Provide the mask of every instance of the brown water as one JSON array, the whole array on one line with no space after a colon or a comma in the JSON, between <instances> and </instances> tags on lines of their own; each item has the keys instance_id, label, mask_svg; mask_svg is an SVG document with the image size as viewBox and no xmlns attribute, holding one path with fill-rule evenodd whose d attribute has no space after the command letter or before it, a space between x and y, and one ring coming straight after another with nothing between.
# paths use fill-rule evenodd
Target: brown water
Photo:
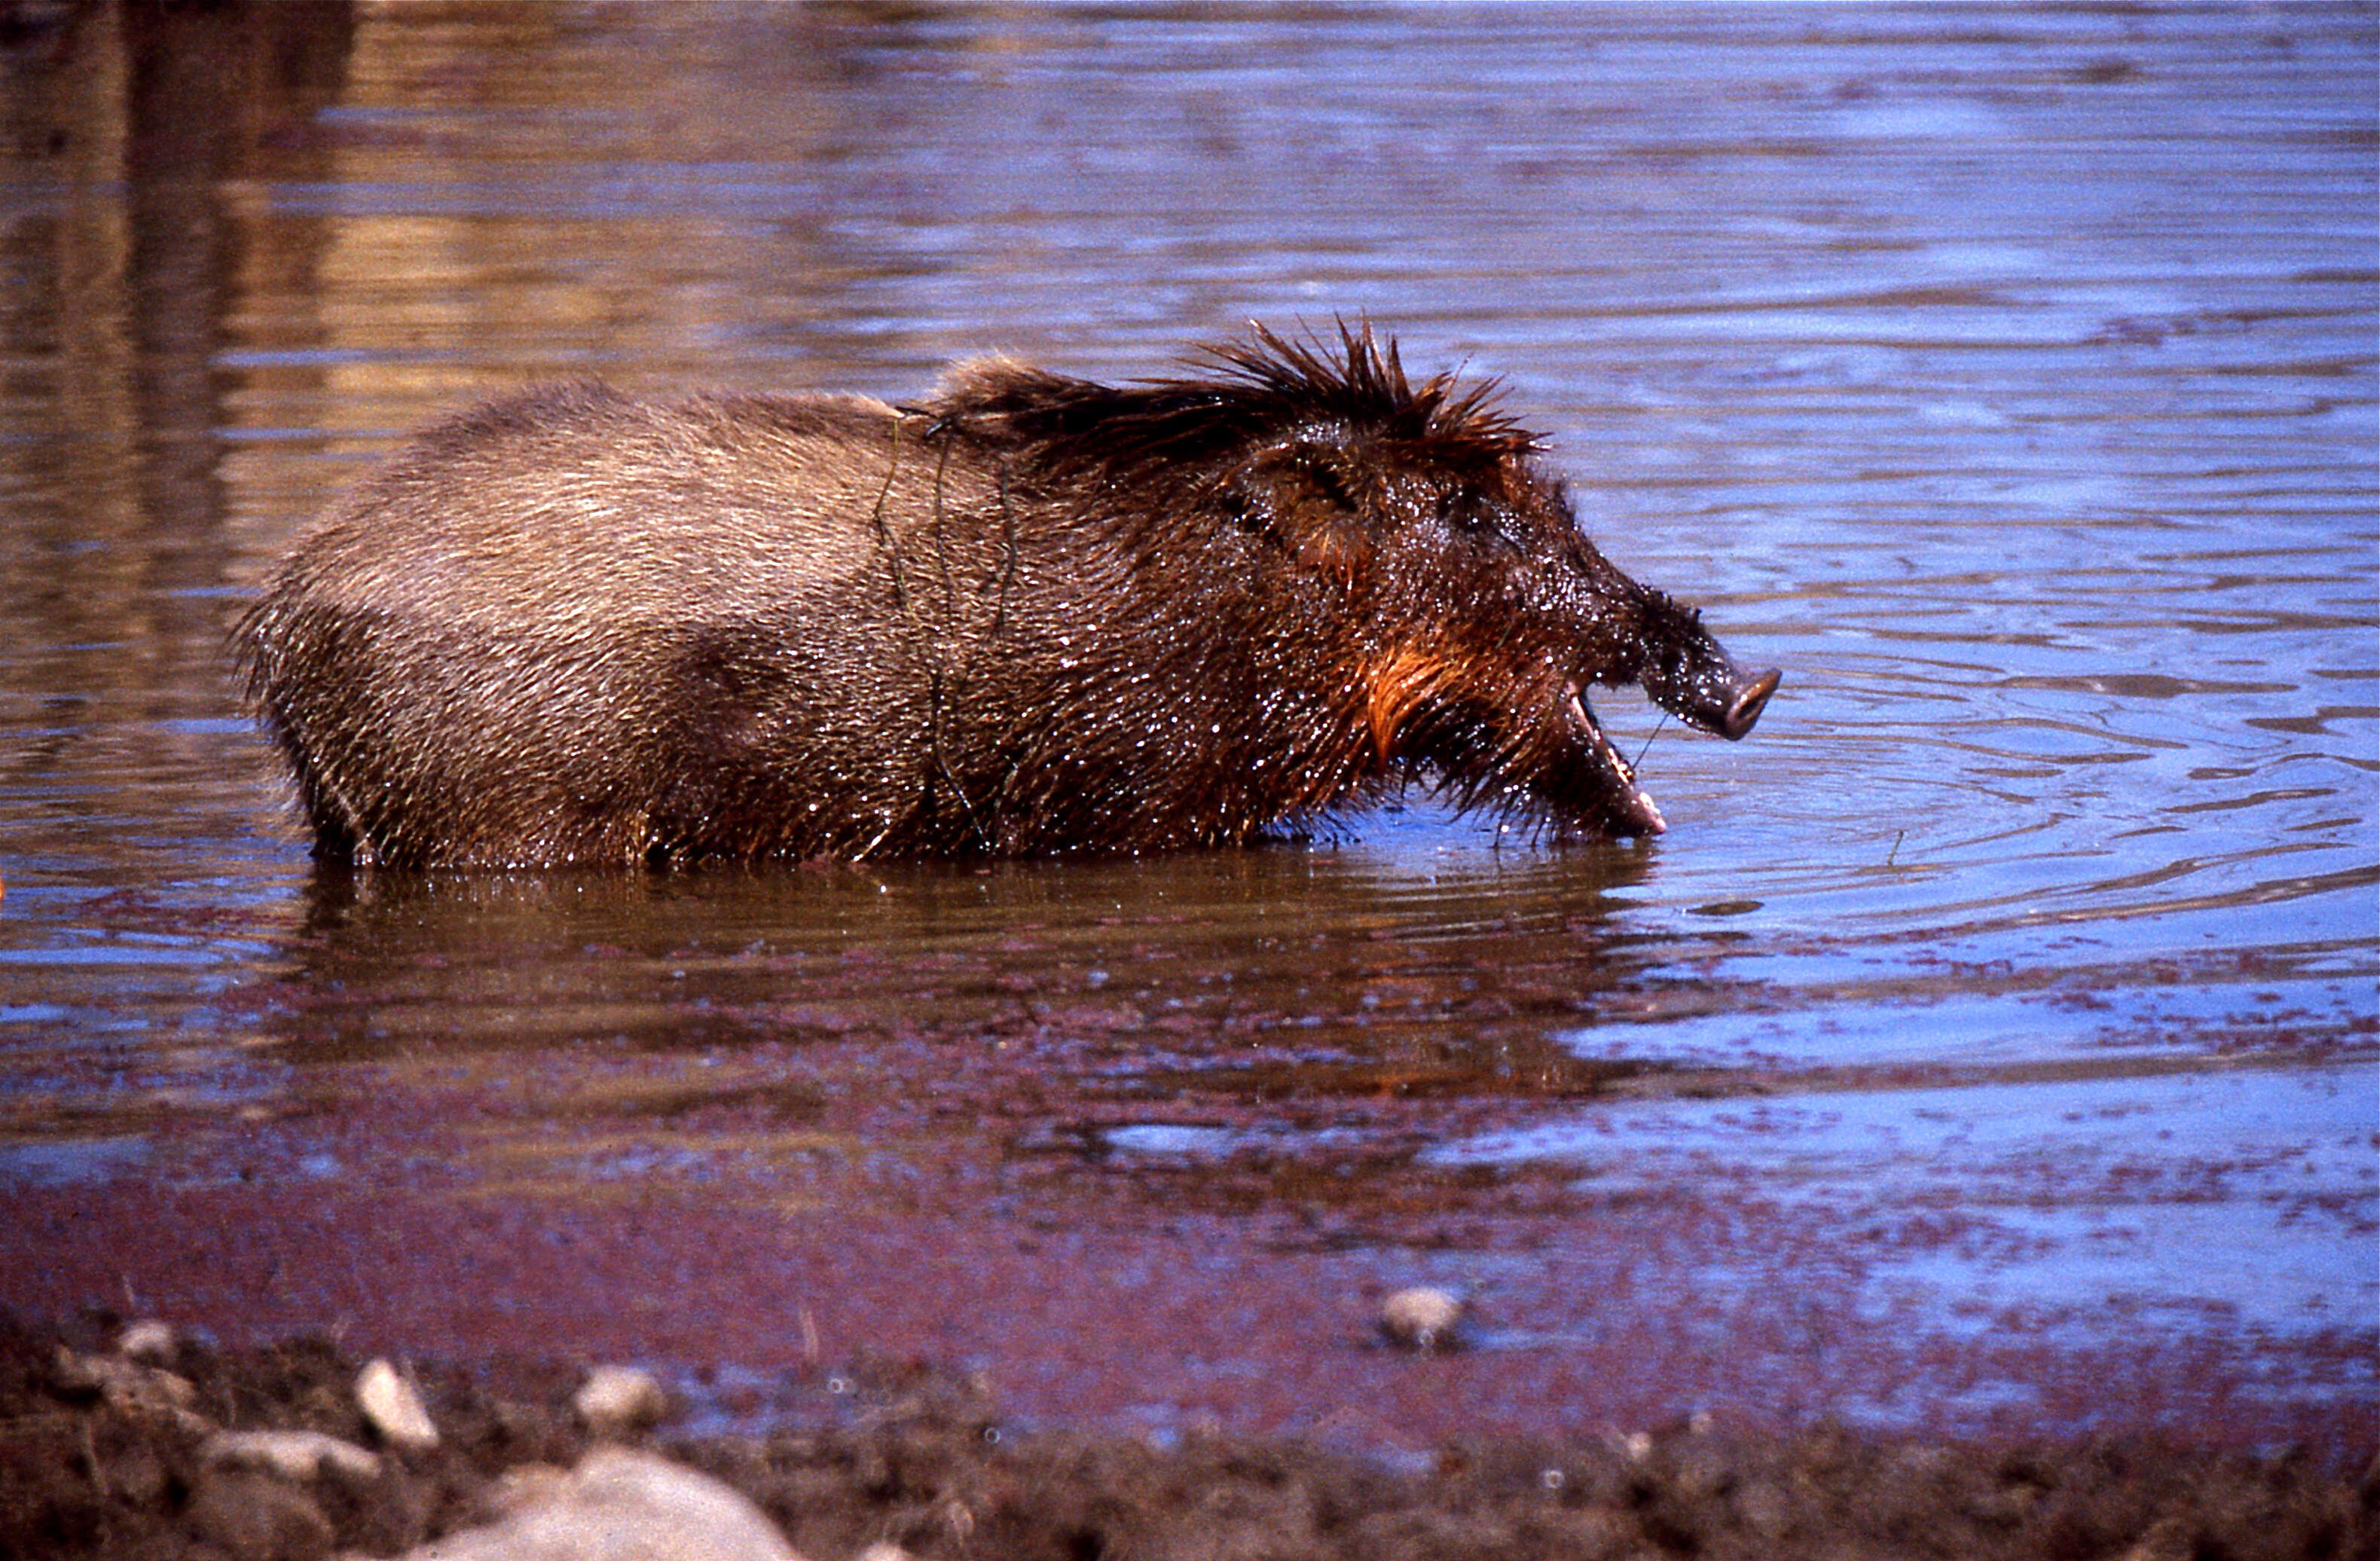
<instances>
[{"instance_id":1,"label":"brown water","mask_svg":"<svg viewBox=\"0 0 2380 1561\"><path fill-rule=\"evenodd\" d=\"M338 1320L447 1351L534 1344L547 1326L686 1368L881 1347L979 1361L1038 1418L1314 1428L1374 1439L1713 1410L1949 1427L2148 1422L2252 1437L2364 1423L2380 1402L2380 974L2374 26L2371 8L1182 10L239 6L147 18L15 9L0 54L0 1305L177 1309L225 1330ZM1739 658L1788 674L1755 739L1723 745L1611 704L1673 830L1650 844L1555 853L1413 800L1315 846L1146 861L355 882L316 870L217 653L226 623L297 526L423 419L536 377L914 393L953 357L996 347L1092 377L1164 372L1188 341L1359 315L1399 335L1407 363L1499 376L1574 481L1585 526L1632 573L1699 602ZM1419 1277L1471 1292L1481 1350L1416 1366L1361 1347L1372 1297ZM460 1284L403 1242L474 1254Z\"/></svg>"}]
</instances>

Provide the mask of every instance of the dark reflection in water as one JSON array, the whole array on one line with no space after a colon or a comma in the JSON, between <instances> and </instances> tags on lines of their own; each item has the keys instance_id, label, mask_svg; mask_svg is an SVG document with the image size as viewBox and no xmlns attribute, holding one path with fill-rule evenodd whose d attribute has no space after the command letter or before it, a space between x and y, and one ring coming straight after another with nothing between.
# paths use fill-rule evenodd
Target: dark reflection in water
<instances>
[{"instance_id":1,"label":"dark reflection in water","mask_svg":"<svg viewBox=\"0 0 2380 1561\"><path fill-rule=\"evenodd\" d=\"M1486 1047L1589 1013L1614 964L1642 968L1645 957L1614 958L1609 890L1644 879L1644 853L1618 847L1417 880L1299 848L1107 862L805 868L791 884L781 872L706 871L660 877L361 877L327 870L317 874L291 979L308 998L289 1015L291 1043L328 1060L374 1056L431 1037L468 1046L545 1044L589 1036L661 1045L710 1044L742 1034L785 1038L1087 1029L1184 1056L1257 1042L1281 1030L1301 1053L1391 1054L1417 1044Z\"/></svg>"},{"instance_id":2,"label":"dark reflection in water","mask_svg":"<svg viewBox=\"0 0 2380 1561\"><path fill-rule=\"evenodd\" d=\"M1729 1407L1940 1425L2194 1422L2252 1435L2365 1412L2379 1399L2376 730L2374 19L2369 8L1074 9L90 5L10 11L0 44L0 1204L45 1244L0 1280L0 1303L66 1308L138 1282L158 1305L291 1326L339 1311L461 1351L519 1337L348 1231L399 1230L483 1261L481 1213L520 1251L619 1242L566 1285L524 1262L507 1304L606 1317L603 1347L677 1361L771 1348L722 1250L819 1309L805 1264L834 1268L856 1335L995 1361L1046 1413L1311 1426L1393 1403L1412 1434ZM1341 314L1397 332L1408 363L1502 376L1617 563L1697 602L1742 656L1789 674L1751 743L1706 742L1614 702L1675 832L1641 847L1549 852L1416 803L1314 846L1150 861L516 878L354 878L313 867L218 655L224 625L298 526L407 428L488 390L592 370L626 385L919 391L951 357L997 346L1091 376L1161 373L1185 341ZM1423 1389L1344 1347L1340 1309L1417 1273L1485 1290L1500 1347ZM1121 1309L1000 1327L936 1301L935 1243L1016 1286L1124 1297ZM606 1285L686 1286L671 1233L698 1228L723 1277L699 1328L588 1300ZM225 1251L140 1223L161 1198L250 1244ZM749 1221L722 1231L685 1212L628 1238L621 1206L675 1199ZM1234 1326L1171 1342L1196 1277ZM1077 1359L1072 1329L1114 1339L1132 1369Z\"/></svg>"}]
</instances>

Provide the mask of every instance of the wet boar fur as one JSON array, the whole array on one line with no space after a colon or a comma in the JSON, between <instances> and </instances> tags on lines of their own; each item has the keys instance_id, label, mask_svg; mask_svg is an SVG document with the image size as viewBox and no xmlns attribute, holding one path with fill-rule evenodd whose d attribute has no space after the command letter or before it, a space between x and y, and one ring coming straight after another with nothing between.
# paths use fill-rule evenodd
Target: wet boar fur
<instances>
[{"instance_id":1,"label":"wet boar fur","mask_svg":"<svg viewBox=\"0 0 2380 1561\"><path fill-rule=\"evenodd\" d=\"M1343 328L1330 347L1257 333L1186 377L1114 389L993 358L959 367L922 405L821 394L633 401L595 384L543 389L485 405L431 430L301 540L242 626L238 654L261 717L290 760L321 853L385 865L555 865L792 856L1143 851L1244 841L1362 807L1418 776L1478 806L1585 833L1647 833L1661 822L1573 694L1590 684L1640 682L1692 720L1739 736L1761 703L1689 611L1614 570L1579 531L1562 490L1536 469L1537 440L1493 406L1484 387L1407 380L1393 345Z\"/></svg>"}]
</instances>

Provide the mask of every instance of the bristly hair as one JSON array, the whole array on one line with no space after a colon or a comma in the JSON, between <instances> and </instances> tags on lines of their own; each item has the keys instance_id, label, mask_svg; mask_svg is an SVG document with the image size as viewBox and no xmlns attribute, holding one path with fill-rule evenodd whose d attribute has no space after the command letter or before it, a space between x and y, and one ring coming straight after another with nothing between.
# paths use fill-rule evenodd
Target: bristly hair
<instances>
[{"instance_id":1,"label":"bristly hair","mask_svg":"<svg viewBox=\"0 0 2380 1561\"><path fill-rule=\"evenodd\" d=\"M1220 364L1227 380L1275 405L1283 416L1338 417L1391 438L1444 446L1450 455L1475 454L1488 461L1536 452L1541 440L1495 405L1502 387L1495 379L1462 384L1451 371L1436 374L1416 386L1408 380L1394 338L1379 341L1367 320L1352 328L1342 319L1336 321L1339 353L1330 355L1329 343L1310 333L1304 342L1285 338L1260 323L1251 322L1249 341L1202 349L1200 356ZM1154 383L1178 389L1213 388L1213 382L1184 379Z\"/></svg>"},{"instance_id":2,"label":"bristly hair","mask_svg":"<svg viewBox=\"0 0 2380 1561\"><path fill-rule=\"evenodd\" d=\"M1161 464L1191 463L1318 423L1341 422L1364 434L1424 447L1432 459L1458 466L1489 466L1538 450L1541 439L1495 405L1501 387L1493 380L1464 384L1447 372L1414 384L1402 365L1395 341L1377 338L1368 321L1353 328L1338 321L1336 346L1318 336L1293 341L1255 323L1246 341L1200 348L1196 357L1214 365L1219 372L1156 379L1114 388L1005 363L984 365L962 373L927 410L978 435L1035 447L1035 462L1054 474L1113 473Z\"/></svg>"}]
</instances>

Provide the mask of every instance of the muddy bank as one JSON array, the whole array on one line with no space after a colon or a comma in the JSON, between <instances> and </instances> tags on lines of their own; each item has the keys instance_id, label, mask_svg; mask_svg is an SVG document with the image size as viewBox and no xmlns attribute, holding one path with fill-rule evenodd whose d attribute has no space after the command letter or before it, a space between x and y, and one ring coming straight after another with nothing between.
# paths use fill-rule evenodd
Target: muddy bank
<instances>
[{"instance_id":1,"label":"muddy bank","mask_svg":"<svg viewBox=\"0 0 2380 1561\"><path fill-rule=\"evenodd\" d=\"M837 1412L700 1433L673 1411L653 1426L606 1434L718 1478L753 1500L809 1561L841 1561L888 1543L917 1557L1931 1556L2325 1557L2370 1555L2380 1537L2380 1466L2360 1470L2318 1448L2252 1456L2141 1439L1983 1443L1873 1438L1829 1427L1755 1434L1701 1424L1594 1440L1448 1442L1425 1459L1389 1462L1299 1441L1191 1435L1169 1439L1014 1430L981 1381L927 1363L874 1363L831 1370ZM597 1442L575 1405L587 1368L564 1359L405 1365L440 1434L435 1446L400 1446L357 1402L363 1357L323 1337L237 1349L172 1338L129 1360L116 1319L91 1315L58 1327L0 1318L0 1556L273 1560L346 1554L393 1555L488 1519L526 1466L577 1464ZM309 1473L227 1454L224 1432L309 1432L338 1443Z\"/></svg>"}]
</instances>

